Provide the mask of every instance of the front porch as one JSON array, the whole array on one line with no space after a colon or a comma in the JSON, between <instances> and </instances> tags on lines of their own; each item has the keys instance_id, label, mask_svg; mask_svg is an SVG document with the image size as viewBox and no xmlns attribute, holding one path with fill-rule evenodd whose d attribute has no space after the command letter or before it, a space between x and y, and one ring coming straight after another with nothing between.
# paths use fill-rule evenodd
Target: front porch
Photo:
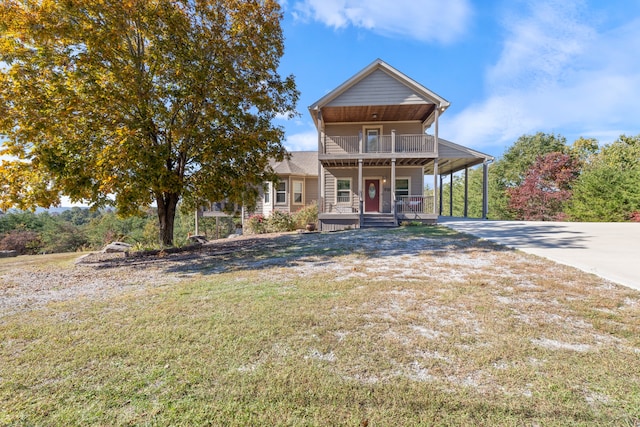
<instances>
[{"instance_id":1,"label":"front porch","mask_svg":"<svg viewBox=\"0 0 640 427\"><path fill-rule=\"evenodd\" d=\"M355 197L351 202L338 204L330 203L325 203L322 198L319 202L319 222L321 231L334 231L352 228L359 228L367 226L376 226L383 223L387 226L391 225L396 226L404 221L419 222L426 224L433 224L437 222L438 216L436 212L434 196L410 195L412 196L397 196L394 202L383 206L380 212L370 213L364 213L364 203Z\"/></svg>"}]
</instances>

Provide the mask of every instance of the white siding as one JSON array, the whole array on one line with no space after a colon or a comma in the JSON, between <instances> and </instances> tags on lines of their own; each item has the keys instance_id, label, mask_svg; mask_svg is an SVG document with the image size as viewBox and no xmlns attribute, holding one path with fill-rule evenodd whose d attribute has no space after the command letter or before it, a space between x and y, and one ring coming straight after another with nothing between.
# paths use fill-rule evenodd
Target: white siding
<instances>
[{"instance_id":1,"label":"white siding","mask_svg":"<svg viewBox=\"0 0 640 427\"><path fill-rule=\"evenodd\" d=\"M371 105L392 105L432 103L420 96L408 87L381 70L377 70L372 73L337 97L328 104L328 106L348 106Z\"/></svg>"},{"instance_id":2,"label":"white siding","mask_svg":"<svg viewBox=\"0 0 640 427\"><path fill-rule=\"evenodd\" d=\"M422 124L419 122L412 123L404 122L401 123L394 123L386 124L383 130L383 134L390 134L393 129L397 130L396 131L396 135L404 134L413 135L418 135L422 133Z\"/></svg>"}]
</instances>

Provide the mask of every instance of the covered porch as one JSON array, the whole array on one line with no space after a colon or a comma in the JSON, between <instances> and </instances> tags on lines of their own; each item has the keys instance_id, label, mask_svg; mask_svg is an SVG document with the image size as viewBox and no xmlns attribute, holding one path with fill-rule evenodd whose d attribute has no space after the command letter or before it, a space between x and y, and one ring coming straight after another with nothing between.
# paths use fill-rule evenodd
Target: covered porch
<instances>
[{"instance_id":1,"label":"covered porch","mask_svg":"<svg viewBox=\"0 0 640 427\"><path fill-rule=\"evenodd\" d=\"M319 219L323 230L339 229L348 227L359 228L365 223L365 215L369 218L377 216L389 218L396 226L404 221L427 223L435 223L442 212L442 183L444 178L460 171L465 172L465 208L468 200L468 182L467 175L471 167L482 165L484 178L483 189L483 219L487 216L488 203L487 168L493 157L442 139L438 139L437 157L410 157L398 158L392 155L386 157L374 158L363 156L348 159L332 157L320 162L321 186L319 204Z\"/></svg>"}]
</instances>

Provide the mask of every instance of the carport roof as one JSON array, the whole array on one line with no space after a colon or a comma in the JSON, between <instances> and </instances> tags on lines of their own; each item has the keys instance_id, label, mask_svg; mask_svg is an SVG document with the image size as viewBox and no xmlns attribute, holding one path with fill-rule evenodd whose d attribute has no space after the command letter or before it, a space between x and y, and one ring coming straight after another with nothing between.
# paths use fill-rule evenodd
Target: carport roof
<instances>
[{"instance_id":1,"label":"carport roof","mask_svg":"<svg viewBox=\"0 0 640 427\"><path fill-rule=\"evenodd\" d=\"M466 168L478 165L487 162L492 162L494 157L476 150L466 147L444 139L438 138L438 174L443 175L457 172ZM433 174L433 161L425 166L425 174Z\"/></svg>"}]
</instances>

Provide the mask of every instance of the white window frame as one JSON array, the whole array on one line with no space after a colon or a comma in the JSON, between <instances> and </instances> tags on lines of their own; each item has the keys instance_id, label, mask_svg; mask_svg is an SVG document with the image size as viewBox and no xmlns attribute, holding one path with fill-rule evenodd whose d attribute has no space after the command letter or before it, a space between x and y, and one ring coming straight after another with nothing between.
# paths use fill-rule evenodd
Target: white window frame
<instances>
[{"instance_id":1,"label":"white window frame","mask_svg":"<svg viewBox=\"0 0 640 427\"><path fill-rule=\"evenodd\" d=\"M406 192L407 191L406 197L411 196L411 177L396 177L395 188L395 195L396 199L399 197L406 196L398 194L398 186L397 184L398 180L406 180L408 185Z\"/></svg>"},{"instance_id":2,"label":"white window frame","mask_svg":"<svg viewBox=\"0 0 640 427\"><path fill-rule=\"evenodd\" d=\"M287 181L279 181L276 187L275 192L275 200L274 200L276 205L286 205L287 203ZM284 195L284 199L283 201L279 201L279 197L280 195ZM282 183L284 189L280 191L280 186Z\"/></svg>"},{"instance_id":3,"label":"white window frame","mask_svg":"<svg viewBox=\"0 0 640 427\"><path fill-rule=\"evenodd\" d=\"M292 204L301 205L305 204L304 203L304 181L302 180L292 180ZM300 191L296 193L296 184L300 184ZM300 200L298 203L296 200L296 194L300 193Z\"/></svg>"},{"instance_id":4,"label":"white window frame","mask_svg":"<svg viewBox=\"0 0 640 427\"><path fill-rule=\"evenodd\" d=\"M271 201L272 183L270 182L268 182L264 191L263 200L265 205L266 205L270 206L272 202Z\"/></svg>"},{"instance_id":5,"label":"white window frame","mask_svg":"<svg viewBox=\"0 0 640 427\"><path fill-rule=\"evenodd\" d=\"M351 204L352 200L352 187L353 181L351 177L336 177L335 180L335 200L336 204ZM344 190L339 190L338 185L339 181L345 181L349 182L349 186L348 190ZM340 201L339 195L340 191L344 192L348 191L348 200L344 201Z\"/></svg>"},{"instance_id":6,"label":"white window frame","mask_svg":"<svg viewBox=\"0 0 640 427\"><path fill-rule=\"evenodd\" d=\"M380 152L381 148L382 140L382 134L383 130L382 126L363 126L363 146L364 152ZM371 131L377 131L377 151L369 151L369 139L368 132Z\"/></svg>"}]
</instances>

